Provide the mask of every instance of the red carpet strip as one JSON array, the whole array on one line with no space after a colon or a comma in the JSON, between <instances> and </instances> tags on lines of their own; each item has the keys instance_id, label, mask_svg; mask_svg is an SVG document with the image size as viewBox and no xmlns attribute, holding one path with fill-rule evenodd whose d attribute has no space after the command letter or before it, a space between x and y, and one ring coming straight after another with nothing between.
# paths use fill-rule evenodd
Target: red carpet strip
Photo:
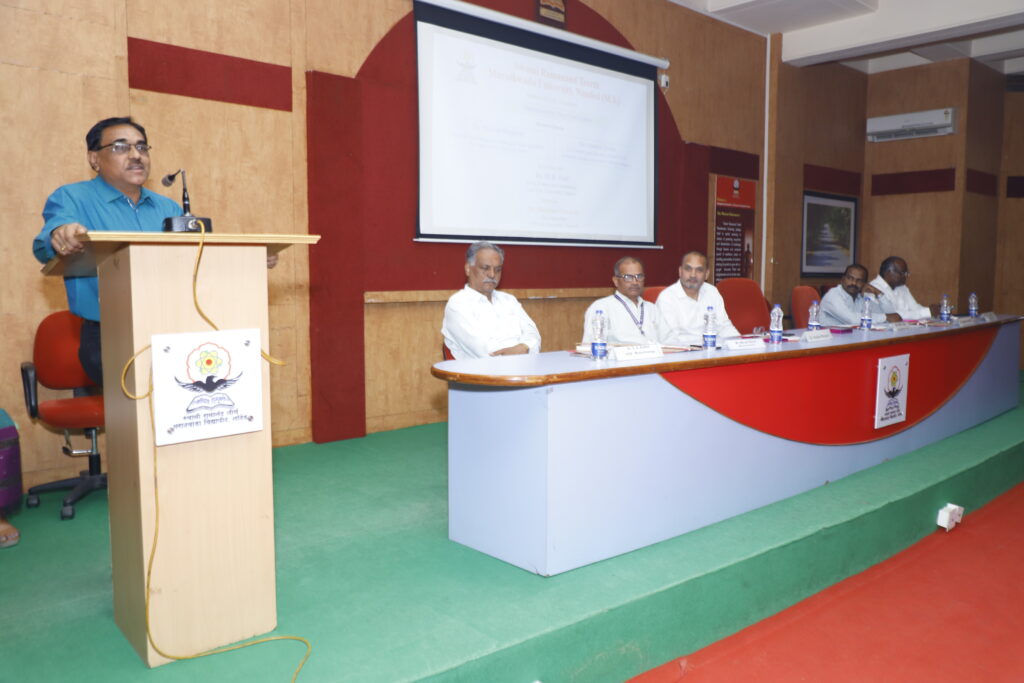
<instances>
[{"instance_id":1,"label":"red carpet strip","mask_svg":"<svg viewBox=\"0 0 1024 683\"><path fill-rule=\"evenodd\" d=\"M876 681L911 683L974 682L995 683L1024 682L1024 483L977 510L968 510L961 525L948 532L938 527L936 532L895 556L708 647L665 664L632 679L631 683L713 683L750 680L760 683L807 681L834 683Z\"/></svg>"}]
</instances>

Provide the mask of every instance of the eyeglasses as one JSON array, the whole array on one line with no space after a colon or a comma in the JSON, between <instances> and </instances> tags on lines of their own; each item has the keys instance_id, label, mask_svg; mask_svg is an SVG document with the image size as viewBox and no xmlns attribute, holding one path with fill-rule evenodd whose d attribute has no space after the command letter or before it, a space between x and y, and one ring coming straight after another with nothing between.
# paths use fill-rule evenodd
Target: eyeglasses
<instances>
[{"instance_id":1,"label":"eyeglasses","mask_svg":"<svg viewBox=\"0 0 1024 683\"><path fill-rule=\"evenodd\" d=\"M133 146L140 155L147 156L152 147L144 142L140 142L133 144L123 141L117 141L112 143L98 147L96 151L109 147L113 153L119 155L128 153Z\"/></svg>"},{"instance_id":2,"label":"eyeglasses","mask_svg":"<svg viewBox=\"0 0 1024 683\"><path fill-rule=\"evenodd\" d=\"M615 276L628 282L640 282L645 280L646 274L640 273L638 274L623 274L617 275Z\"/></svg>"}]
</instances>

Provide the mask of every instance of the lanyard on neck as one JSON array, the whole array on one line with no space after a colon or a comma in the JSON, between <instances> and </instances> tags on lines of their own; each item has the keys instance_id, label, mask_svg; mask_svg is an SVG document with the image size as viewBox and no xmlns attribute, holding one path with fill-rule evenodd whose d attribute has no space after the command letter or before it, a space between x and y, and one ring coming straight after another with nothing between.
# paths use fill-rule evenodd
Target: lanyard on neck
<instances>
[{"instance_id":1,"label":"lanyard on neck","mask_svg":"<svg viewBox=\"0 0 1024 683\"><path fill-rule=\"evenodd\" d=\"M614 296L626 310L632 320L642 335L645 336L643 326L645 311L642 299L640 303L640 317L638 320L631 308L626 301L621 298L617 292Z\"/></svg>"}]
</instances>

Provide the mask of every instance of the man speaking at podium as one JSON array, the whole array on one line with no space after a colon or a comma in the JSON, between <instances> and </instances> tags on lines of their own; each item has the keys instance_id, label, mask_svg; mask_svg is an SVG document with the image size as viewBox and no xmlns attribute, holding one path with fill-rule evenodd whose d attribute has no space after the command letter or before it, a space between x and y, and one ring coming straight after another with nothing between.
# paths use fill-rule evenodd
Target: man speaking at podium
<instances>
[{"instance_id":1,"label":"man speaking at podium","mask_svg":"<svg viewBox=\"0 0 1024 683\"><path fill-rule=\"evenodd\" d=\"M472 244L467 251L465 267L467 282L463 289L452 295L447 302L441 331L446 345L455 359L476 358L491 356L539 353L541 338L537 327L514 296L497 290L503 270L504 251L498 246L484 240Z\"/></svg>"},{"instance_id":2,"label":"man speaking at podium","mask_svg":"<svg viewBox=\"0 0 1024 683\"><path fill-rule=\"evenodd\" d=\"M150 173L150 149L145 129L129 117L102 119L90 129L86 136L88 162L97 175L91 180L65 185L54 191L47 200L43 210L44 226L33 242L33 253L42 264L57 256L64 257L82 252L85 248L79 238L88 231L161 231L164 218L183 215L177 202L142 187ZM84 319L79 356L87 375L98 384L102 384L99 314L98 283L96 276L86 277L65 277L69 310Z\"/></svg>"}]
</instances>

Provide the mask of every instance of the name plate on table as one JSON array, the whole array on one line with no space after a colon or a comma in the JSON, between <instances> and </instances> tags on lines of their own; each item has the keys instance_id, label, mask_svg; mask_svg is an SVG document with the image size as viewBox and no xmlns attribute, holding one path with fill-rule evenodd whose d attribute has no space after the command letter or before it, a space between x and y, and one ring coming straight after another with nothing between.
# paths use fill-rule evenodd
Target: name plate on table
<instances>
[{"instance_id":1,"label":"name plate on table","mask_svg":"<svg viewBox=\"0 0 1024 683\"><path fill-rule=\"evenodd\" d=\"M827 341L832 338L832 332L827 329L819 329L817 330L809 330L803 333L800 338L800 341L804 343L813 343Z\"/></svg>"},{"instance_id":2,"label":"name plate on table","mask_svg":"<svg viewBox=\"0 0 1024 683\"><path fill-rule=\"evenodd\" d=\"M724 349L733 351L742 350L763 350L765 347L765 343L762 337L734 337L723 340Z\"/></svg>"},{"instance_id":3,"label":"name plate on table","mask_svg":"<svg viewBox=\"0 0 1024 683\"><path fill-rule=\"evenodd\" d=\"M994 312L986 312L980 315L980 320L983 322L996 322L998 318Z\"/></svg>"},{"instance_id":4,"label":"name plate on table","mask_svg":"<svg viewBox=\"0 0 1024 683\"><path fill-rule=\"evenodd\" d=\"M978 317L973 318L968 316L962 316L956 318L956 324L960 327L969 326L978 324L983 321Z\"/></svg>"},{"instance_id":5,"label":"name plate on table","mask_svg":"<svg viewBox=\"0 0 1024 683\"><path fill-rule=\"evenodd\" d=\"M655 358L663 356L663 350L659 344L629 344L625 345L610 345L608 349L609 357L616 361Z\"/></svg>"}]
</instances>

